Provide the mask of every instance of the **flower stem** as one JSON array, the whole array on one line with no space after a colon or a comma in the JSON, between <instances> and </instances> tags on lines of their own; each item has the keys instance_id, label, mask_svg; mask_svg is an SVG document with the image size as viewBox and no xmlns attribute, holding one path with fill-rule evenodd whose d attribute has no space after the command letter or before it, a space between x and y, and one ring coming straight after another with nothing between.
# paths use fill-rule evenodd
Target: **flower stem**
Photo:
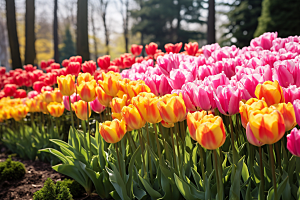
<instances>
[{"instance_id":1,"label":"flower stem","mask_svg":"<svg viewBox=\"0 0 300 200\"><path fill-rule=\"evenodd\" d=\"M162 130L162 126L160 122L159 124L159 131L161 134L164 144L165 151L166 155L166 160L169 160L171 164L171 160L167 151L168 151L167 144L165 137Z\"/></svg>"},{"instance_id":2,"label":"flower stem","mask_svg":"<svg viewBox=\"0 0 300 200\"><path fill-rule=\"evenodd\" d=\"M222 200L222 192L220 186L220 179L218 167L218 163L217 154L216 150L213 150L214 158L214 165L216 173L217 190L218 198L220 200Z\"/></svg>"},{"instance_id":3,"label":"flower stem","mask_svg":"<svg viewBox=\"0 0 300 200\"><path fill-rule=\"evenodd\" d=\"M71 103L71 98L69 95L69 104L71 116L71 120L73 129L75 129L74 123L73 114Z\"/></svg>"},{"instance_id":4,"label":"flower stem","mask_svg":"<svg viewBox=\"0 0 300 200\"><path fill-rule=\"evenodd\" d=\"M198 142L197 145L198 143L198 148L200 152L200 158L201 164L200 163L201 166L202 176L204 183L205 181L205 176L204 161L204 151L202 147ZM205 184L204 185L205 187Z\"/></svg>"},{"instance_id":5,"label":"flower stem","mask_svg":"<svg viewBox=\"0 0 300 200\"><path fill-rule=\"evenodd\" d=\"M149 151L148 155L148 159L150 171L150 180L152 183L153 179L152 166L151 156ZM148 126L148 122L146 122L145 127L146 125L147 139L147 143L150 148L150 140Z\"/></svg>"},{"instance_id":6,"label":"flower stem","mask_svg":"<svg viewBox=\"0 0 300 200\"><path fill-rule=\"evenodd\" d=\"M121 167L119 155L118 149L118 145L119 144L115 143L115 146L117 157L119 168L120 174L122 179L123 179Z\"/></svg>"},{"instance_id":7,"label":"flower stem","mask_svg":"<svg viewBox=\"0 0 300 200\"><path fill-rule=\"evenodd\" d=\"M276 156L277 162L279 169L279 170L282 175L281 161L281 159L279 147L279 142L278 142L274 144L275 146Z\"/></svg>"},{"instance_id":8,"label":"flower stem","mask_svg":"<svg viewBox=\"0 0 300 200\"><path fill-rule=\"evenodd\" d=\"M176 137L177 151L179 163L180 166L181 164L181 158L180 153L179 140L180 136L179 135L179 130L178 123L175 123L176 129L175 133L176 131Z\"/></svg>"},{"instance_id":9,"label":"flower stem","mask_svg":"<svg viewBox=\"0 0 300 200\"><path fill-rule=\"evenodd\" d=\"M275 169L274 156L273 151L273 147L270 143L269 148L269 154L271 162L272 176L273 181L274 193L274 200L278 200L277 195L277 187L276 180Z\"/></svg>"},{"instance_id":10,"label":"flower stem","mask_svg":"<svg viewBox=\"0 0 300 200\"><path fill-rule=\"evenodd\" d=\"M91 162L92 158L91 145L90 127L89 124L89 102L87 102L87 124L86 124L88 128L89 142L89 146L90 160Z\"/></svg>"},{"instance_id":11,"label":"flower stem","mask_svg":"<svg viewBox=\"0 0 300 200\"><path fill-rule=\"evenodd\" d=\"M161 159L161 155L160 146L158 138L157 127L155 122L153 125L154 127L156 140L158 153L159 157L159 159Z\"/></svg>"},{"instance_id":12,"label":"flower stem","mask_svg":"<svg viewBox=\"0 0 300 200\"><path fill-rule=\"evenodd\" d=\"M236 157L236 152L237 154L236 149L234 143L234 134L233 125L232 118L230 115L229 119L230 121L231 135L231 143L233 154L233 164L237 164L238 161Z\"/></svg>"},{"instance_id":13,"label":"flower stem","mask_svg":"<svg viewBox=\"0 0 300 200\"><path fill-rule=\"evenodd\" d=\"M259 160L260 164L259 162L260 168L261 183L261 187L263 191L263 194L262 192L263 196L261 197L260 198L260 199L264 199L264 169L262 159L262 149L263 148L259 147L259 151L260 161Z\"/></svg>"},{"instance_id":14,"label":"flower stem","mask_svg":"<svg viewBox=\"0 0 300 200\"><path fill-rule=\"evenodd\" d=\"M141 133L141 131L142 130L138 129L139 140L141 148L142 154L143 163L144 173L146 173L145 160L144 150L143 141ZM144 176L143 173L142 176Z\"/></svg>"},{"instance_id":15,"label":"flower stem","mask_svg":"<svg viewBox=\"0 0 300 200\"><path fill-rule=\"evenodd\" d=\"M177 167L176 155L175 151L175 147L173 135L173 130L171 126L170 131L171 138L173 150L174 164L174 169L175 167L176 165Z\"/></svg>"}]
</instances>

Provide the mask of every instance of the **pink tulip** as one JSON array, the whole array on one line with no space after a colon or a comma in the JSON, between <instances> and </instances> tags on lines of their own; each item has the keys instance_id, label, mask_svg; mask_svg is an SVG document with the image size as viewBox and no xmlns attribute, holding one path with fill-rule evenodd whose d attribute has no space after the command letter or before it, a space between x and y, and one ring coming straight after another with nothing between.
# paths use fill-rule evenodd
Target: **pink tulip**
<instances>
[{"instance_id":1,"label":"pink tulip","mask_svg":"<svg viewBox=\"0 0 300 200\"><path fill-rule=\"evenodd\" d=\"M90 102L90 106L91 108L94 112L99 113L103 112L105 110L105 106L103 106L99 101L97 97L94 101Z\"/></svg>"},{"instance_id":2,"label":"pink tulip","mask_svg":"<svg viewBox=\"0 0 300 200\"><path fill-rule=\"evenodd\" d=\"M203 53L207 59L208 58L209 58L214 51L221 48L218 43L214 43L216 44L206 45L202 47Z\"/></svg>"},{"instance_id":3,"label":"pink tulip","mask_svg":"<svg viewBox=\"0 0 300 200\"><path fill-rule=\"evenodd\" d=\"M293 100L300 99L300 88L294 85L291 85L287 88L282 87L284 88L282 88L283 90L285 101L286 103L290 102L292 103L295 101Z\"/></svg>"},{"instance_id":4,"label":"pink tulip","mask_svg":"<svg viewBox=\"0 0 300 200\"><path fill-rule=\"evenodd\" d=\"M180 64L179 58L179 54L175 54L171 53L163 56L159 56L157 59L157 64L161 71L164 75L168 76L172 69L178 69Z\"/></svg>"},{"instance_id":5,"label":"pink tulip","mask_svg":"<svg viewBox=\"0 0 300 200\"><path fill-rule=\"evenodd\" d=\"M240 81L240 82L243 86L244 88L249 94L252 98L256 98L255 93L256 86L259 84L262 77L261 75L257 74L251 74L249 75L245 75Z\"/></svg>"},{"instance_id":6,"label":"pink tulip","mask_svg":"<svg viewBox=\"0 0 300 200\"><path fill-rule=\"evenodd\" d=\"M200 110L200 107L196 105L196 97L198 90L197 91L198 85L194 82L189 82L183 85L181 90L173 90L172 93L177 93L179 95L180 91L182 94L182 96L186 106L189 111L193 111Z\"/></svg>"},{"instance_id":7,"label":"pink tulip","mask_svg":"<svg viewBox=\"0 0 300 200\"><path fill-rule=\"evenodd\" d=\"M37 91L33 90L34 91L30 91L27 95L27 97L31 99L38 95L39 93Z\"/></svg>"},{"instance_id":8,"label":"pink tulip","mask_svg":"<svg viewBox=\"0 0 300 200\"><path fill-rule=\"evenodd\" d=\"M214 98L218 109L222 114L227 115L233 115L239 112L239 103L242 99L242 95L243 95L242 91L237 87L233 87L229 85L227 86L219 86L216 90L214 94Z\"/></svg>"},{"instance_id":9,"label":"pink tulip","mask_svg":"<svg viewBox=\"0 0 300 200\"><path fill-rule=\"evenodd\" d=\"M246 135L249 143L255 146L261 147L260 146L264 145L263 143L256 139L250 127L249 121L246 127Z\"/></svg>"},{"instance_id":10,"label":"pink tulip","mask_svg":"<svg viewBox=\"0 0 300 200\"><path fill-rule=\"evenodd\" d=\"M224 73L223 71L222 73L206 77L203 81L203 84L209 86L207 85L211 85L214 89L217 89L217 87L223 85L227 85L229 84L229 80Z\"/></svg>"},{"instance_id":11,"label":"pink tulip","mask_svg":"<svg viewBox=\"0 0 300 200\"><path fill-rule=\"evenodd\" d=\"M268 81L272 81L272 74L273 76L272 70L270 66L271 65L267 65L263 66L260 66L255 69L254 72L255 73L261 74L263 78L262 81L263 82Z\"/></svg>"},{"instance_id":12,"label":"pink tulip","mask_svg":"<svg viewBox=\"0 0 300 200\"><path fill-rule=\"evenodd\" d=\"M214 94L214 88L213 90L212 86L206 86L202 84L200 84L196 89L194 97L195 105L200 108L207 111L211 110L216 108L216 104L215 102L213 92Z\"/></svg>"},{"instance_id":13,"label":"pink tulip","mask_svg":"<svg viewBox=\"0 0 300 200\"><path fill-rule=\"evenodd\" d=\"M298 157L300 157L300 130L296 129L298 128L293 128L295 129L292 129L291 133L287 135L287 149L294 155Z\"/></svg>"},{"instance_id":14,"label":"pink tulip","mask_svg":"<svg viewBox=\"0 0 300 200\"><path fill-rule=\"evenodd\" d=\"M202 65L204 66L200 66L198 70L198 78L199 80L203 80L207 77L211 75L214 75L212 67L208 65Z\"/></svg>"},{"instance_id":15,"label":"pink tulip","mask_svg":"<svg viewBox=\"0 0 300 200\"><path fill-rule=\"evenodd\" d=\"M257 38L251 40L250 45L253 47L261 46L264 49L269 50L272 46L272 41L276 39L278 34L276 33L278 32L273 33L267 32L269 33L265 33Z\"/></svg>"},{"instance_id":16,"label":"pink tulip","mask_svg":"<svg viewBox=\"0 0 300 200\"><path fill-rule=\"evenodd\" d=\"M157 89L156 84L152 78L155 78L155 75L151 75L153 76L148 77L150 76L145 76L144 81L147 86L151 89L151 92L157 96L159 95L158 91L158 87Z\"/></svg>"},{"instance_id":17,"label":"pink tulip","mask_svg":"<svg viewBox=\"0 0 300 200\"><path fill-rule=\"evenodd\" d=\"M169 83L173 90L174 89L181 89L182 85L188 82L191 82L195 80L193 74L186 70L178 69L173 69L170 73L170 77L168 77L168 79Z\"/></svg>"},{"instance_id":18,"label":"pink tulip","mask_svg":"<svg viewBox=\"0 0 300 200\"><path fill-rule=\"evenodd\" d=\"M155 67L148 67L146 72L144 73L147 75L155 75L153 74L158 75L162 75L162 73L159 67L157 66Z\"/></svg>"},{"instance_id":19,"label":"pink tulip","mask_svg":"<svg viewBox=\"0 0 300 200\"><path fill-rule=\"evenodd\" d=\"M63 96L63 102L65 107L69 112L70 110L69 97L70 96ZM77 93L77 96L75 92L74 95L73 93L70 97L71 97L71 104L72 104L82 99L80 97Z\"/></svg>"},{"instance_id":20,"label":"pink tulip","mask_svg":"<svg viewBox=\"0 0 300 200\"><path fill-rule=\"evenodd\" d=\"M295 101L294 99L293 105L295 113L296 121L299 126L300 124L300 99L296 99Z\"/></svg>"}]
</instances>

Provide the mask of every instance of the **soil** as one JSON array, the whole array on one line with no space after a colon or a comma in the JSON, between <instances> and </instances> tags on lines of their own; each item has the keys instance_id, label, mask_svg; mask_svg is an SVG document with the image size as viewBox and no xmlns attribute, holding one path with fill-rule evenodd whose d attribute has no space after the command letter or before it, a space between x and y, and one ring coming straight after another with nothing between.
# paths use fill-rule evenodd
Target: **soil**
<instances>
[{"instance_id":1,"label":"soil","mask_svg":"<svg viewBox=\"0 0 300 200\"><path fill-rule=\"evenodd\" d=\"M37 161L24 160L17 157L13 157L12 160L22 162L25 166L26 170L26 174L22 179L10 181L7 181L0 183L0 199L3 200L19 199L24 200L29 200L33 198L33 193L42 188L45 180L49 177L55 182L62 180L69 177L59 173L52 169L50 164L36 160ZM7 149L0 144L0 162L4 162L9 155ZM91 195L89 198L85 193L79 198L74 198L74 200L102 200L97 194Z\"/></svg>"}]
</instances>

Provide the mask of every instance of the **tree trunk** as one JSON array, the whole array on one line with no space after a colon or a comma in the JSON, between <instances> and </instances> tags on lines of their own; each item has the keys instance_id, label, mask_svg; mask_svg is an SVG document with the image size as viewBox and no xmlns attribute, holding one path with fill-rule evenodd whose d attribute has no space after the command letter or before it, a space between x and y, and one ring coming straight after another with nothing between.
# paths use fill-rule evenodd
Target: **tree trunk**
<instances>
[{"instance_id":1,"label":"tree trunk","mask_svg":"<svg viewBox=\"0 0 300 200\"><path fill-rule=\"evenodd\" d=\"M209 0L208 16L207 31L207 42L208 44L212 44L216 42L215 24L215 0Z\"/></svg>"},{"instance_id":2,"label":"tree trunk","mask_svg":"<svg viewBox=\"0 0 300 200\"><path fill-rule=\"evenodd\" d=\"M15 1L13 0L6 0L6 17L9 42L11 56L12 64L12 68L14 69L23 67L22 66L20 55L19 45L17 32L16 25L15 5Z\"/></svg>"},{"instance_id":3,"label":"tree trunk","mask_svg":"<svg viewBox=\"0 0 300 200\"><path fill-rule=\"evenodd\" d=\"M125 5L125 9L126 9L125 13L124 26L124 32L125 46L125 50L127 54L129 52L128 47L129 40L128 37L128 28L129 12L129 0L126 0Z\"/></svg>"},{"instance_id":4,"label":"tree trunk","mask_svg":"<svg viewBox=\"0 0 300 200\"><path fill-rule=\"evenodd\" d=\"M107 25L106 17L106 13L107 7L109 0L103 1L104 0L100 0L100 7L101 15L104 27L105 39L106 54L109 55L109 31Z\"/></svg>"},{"instance_id":5,"label":"tree trunk","mask_svg":"<svg viewBox=\"0 0 300 200\"><path fill-rule=\"evenodd\" d=\"M35 0L26 0L26 5L25 24L25 38L26 36L25 43L25 64L34 64L35 58L36 58L35 43Z\"/></svg>"},{"instance_id":6,"label":"tree trunk","mask_svg":"<svg viewBox=\"0 0 300 200\"><path fill-rule=\"evenodd\" d=\"M82 60L85 61L90 60L89 46L88 35L88 0L78 0L77 3L77 42L76 47L77 55L82 56Z\"/></svg>"},{"instance_id":7,"label":"tree trunk","mask_svg":"<svg viewBox=\"0 0 300 200\"><path fill-rule=\"evenodd\" d=\"M53 29L54 45L54 59L56 63L59 63L59 57L58 42L59 44L58 39L58 21L57 16L58 4L58 0L54 0L54 18Z\"/></svg>"},{"instance_id":8,"label":"tree trunk","mask_svg":"<svg viewBox=\"0 0 300 200\"><path fill-rule=\"evenodd\" d=\"M94 20L94 14L93 16L94 12L94 8L92 5L91 16L91 20L93 33L94 45L95 59L97 62L98 54L97 56L98 51L97 46L97 40L95 27Z\"/></svg>"}]
</instances>

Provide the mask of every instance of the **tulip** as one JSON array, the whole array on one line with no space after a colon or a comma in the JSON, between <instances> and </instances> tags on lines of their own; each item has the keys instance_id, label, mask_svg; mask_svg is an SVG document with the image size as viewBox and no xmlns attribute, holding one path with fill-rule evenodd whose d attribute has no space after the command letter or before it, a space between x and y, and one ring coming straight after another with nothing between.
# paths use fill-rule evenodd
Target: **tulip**
<instances>
[{"instance_id":1,"label":"tulip","mask_svg":"<svg viewBox=\"0 0 300 200\"><path fill-rule=\"evenodd\" d=\"M71 61L67 67L66 70L67 68L67 74L78 76L79 72L80 74L81 67L81 63L77 62L73 62Z\"/></svg>"},{"instance_id":2,"label":"tulip","mask_svg":"<svg viewBox=\"0 0 300 200\"><path fill-rule=\"evenodd\" d=\"M298 157L300 157L300 130L297 130L297 128L294 128L291 132L291 133L287 135L287 149L294 155Z\"/></svg>"},{"instance_id":3,"label":"tulip","mask_svg":"<svg viewBox=\"0 0 300 200\"><path fill-rule=\"evenodd\" d=\"M209 115L205 115L201 121L200 119L200 124L196 130L196 139L199 144L205 148L210 150L214 150L220 147L224 144L226 137L225 128L221 117L217 116Z\"/></svg>"},{"instance_id":4,"label":"tulip","mask_svg":"<svg viewBox=\"0 0 300 200\"><path fill-rule=\"evenodd\" d=\"M48 112L47 105L49 105L45 102L41 100L38 100L37 102L37 106L39 109L39 111L44 113L45 114L49 113Z\"/></svg>"},{"instance_id":5,"label":"tulip","mask_svg":"<svg viewBox=\"0 0 300 200\"><path fill-rule=\"evenodd\" d=\"M120 71L120 69L116 66L110 66L107 68L107 72L111 71L117 73L121 72Z\"/></svg>"},{"instance_id":6,"label":"tulip","mask_svg":"<svg viewBox=\"0 0 300 200\"><path fill-rule=\"evenodd\" d=\"M119 121L118 119L114 119L113 121L105 121L104 123L100 123L99 126L99 132L103 138L107 143L116 143L120 141L122 139L126 132L126 124L124 120Z\"/></svg>"},{"instance_id":7,"label":"tulip","mask_svg":"<svg viewBox=\"0 0 300 200\"><path fill-rule=\"evenodd\" d=\"M53 101L58 102L56 103L61 103L63 100L63 96L61 92L56 88L51 94L52 94Z\"/></svg>"},{"instance_id":8,"label":"tulip","mask_svg":"<svg viewBox=\"0 0 300 200\"><path fill-rule=\"evenodd\" d=\"M68 59L64 59L62 62L62 66L66 68L66 66L67 68L70 62Z\"/></svg>"},{"instance_id":9,"label":"tulip","mask_svg":"<svg viewBox=\"0 0 300 200\"><path fill-rule=\"evenodd\" d=\"M121 80L121 75L117 73L112 72L108 72L108 73L105 74L104 72L103 75L102 73L103 81L99 80L98 82L100 86L104 90L107 95L115 97L118 92L118 81Z\"/></svg>"},{"instance_id":10,"label":"tulip","mask_svg":"<svg viewBox=\"0 0 300 200\"><path fill-rule=\"evenodd\" d=\"M46 87L46 83L42 81L38 81L33 84L33 89L39 93L41 92L41 90L45 85Z\"/></svg>"},{"instance_id":11,"label":"tulip","mask_svg":"<svg viewBox=\"0 0 300 200\"><path fill-rule=\"evenodd\" d=\"M95 99L97 95L96 96L96 91L95 89L97 85L95 80L94 80L87 82L83 82L78 86L77 87L77 91L83 101L90 102L94 100L95 100Z\"/></svg>"},{"instance_id":12,"label":"tulip","mask_svg":"<svg viewBox=\"0 0 300 200\"><path fill-rule=\"evenodd\" d=\"M288 104L284 103L281 103L273 105L271 107L278 110L282 115L284 119L284 122L286 131L288 131L295 127L297 123L296 122L295 112L294 109L293 104L289 103Z\"/></svg>"},{"instance_id":13,"label":"tulip","mask_svg":"<svg viewBox=\"0 0 300 200\"><path fill-rule=\"evenodd\" d=\"M153 55L155 54L158 47L158 45L156 43L152 42L150 44L145 46L145 48L147 55L151 56L155 56Z\"/></svg>"},{"instance_id":14,"label":"tulip","mask_svg":"<svg viewBox=\"0 0 300 200\"><path fill-rule=\"evenodd\" d=\"M10 107L4 107L2 110L1 108L0 115L3 121L4 120L7 120L13 117L11 115L12 111L12 108Z\"/></svg>"},{"instance_id":15,"label":"tulip","mask_svg":"<svg viewBox=\"0 0 300 200\"><path fill-rule=\"evenodd\" d=\"M123 98L116 98L116 97L111 100L110 105L112 112L112 117L115 118L116 118L120 120L122 119L121 112L123 107L127 106L127 104L128 98L126 94L125 95L124 93Z\"/></svg>"},{"instance_id":16,"label":"tulip","mask_svg":"<svg viewBox=\"0 0 300 200\"><path fill-rule=\"evenodd\" d=\"M264 99L260 100L259 100L255 98L251 98L245 103L244 103L241 101L240 100L239 107L239 112L241 116L241 119L243 127L246 128L249 121L249 113L254 110L261 110L266 107L268 107Z\"/></svg>"},{"instance_id":17,"label":"tulip","mask_svg":"<svg viewBox=\"0 0 300 200\"><path fill-rule=\"evenodd\" d=\"M172 95L166 95L163 97L161 99L157 104L162 120L163 120L168 123L174 123L185 120L186 115L186 107L181 93L178 97L177 93Z\"/></svg>"},{"instance_id":18,"label":"tulip","mask_svg":"<svg viewBox=\"0 0 300 200\"><path fill-rule=\"evenodd\" d=\"M160 70L164 75L169 76L169 74L172 70L173 69L178 69L180 64L180 55L171 53L163 56L159 56L157 59L157 64Z\"/></svg>"},{"instance_id":19,"label":"tulip","mask_svg":"<svg viewBox=\"0 0 300 200\"><path fill-rule=\"evenodd\" d=\"M90 75L92 74L88 73L79 73L78 77L77 78L77 85L78 87L81 83L86 82L92 81L94 78L95 77Z\"/></svg>"},{"instance_id":20,"label":"tulip","mask_svg":"<svg viewBox=\"0 0 300 200\"><path fill-rule=\"evenodd\" d=\"M249 143L255 146L261 147L261 146L265 144L261 142L254 137L256 136L254 136L252 131L250 127L250 123L249 122L246 126L246 135Z\"/></svg>"},{"instance_id":21,"label":"tulip","mask_svg":"<svg viewBox=\"0 0 300 200\"><path fill-rule=\"evenodd\" d=\"M291 102L292 103L295 101L293 100L300 99L300 87L298 87L294 85L291 85L287 88L282 88L283 90L285 101L285 103Z\"/></svg>"},{"instance_id":22,"label":"tulip","mask_svg":"<svg viewBox=\"0 0 300 200\"><path fill-rule=\"evenodd\" d=\"M50 65L51 69L60 69L60 64L58 63L53 63Z\"/></svg>"},{"instance_id":23,"label":"tulip","mask_svg":"<svg viewBox=\"0 0 300 200\"><path fill-rule=\"evenodd\" d=\"M147 93L151 92L150 88L143 82L145 81L139 80L137 81L130 81L129 84L128 84L126 89L127 89L126 93L130 99L131 99L139 94L139 93L144 92L149 92Z\"/></svg>"},{"instance_id":24,"label":"tulip","mask_svg":"<svg viewBox=\"0 0 300 200\"><path fill-rule=\"evenodd\" d=\"M18 89L18 91L17 89L14 95L14 98L23 98L27 97L27 95L26 91L22 89Z\"/></svg>"},{"instance_id":25,"label":"tulip","mask_svg":"<svg viewBox=\"0 0 300 200\"><path fill-rule=\"evenodd\" d=\"M196 42L192 43L190 41L187 45L186 43L184 48L187 52L189 56L190 55L195 56L198 50L198 43Z\"/></svg>"},{"instance_id":26,"label":"tulip","mask_svg":"<svg viewBox=\"0 0 300 200\"><path fill-rule=\"evenodd\" d=\"M3 90L6 96L13 96L17 89L17 86L14 84L9 84L5 85Z\"/></svg>"},{"instance_id":27,"label":"tulip","mask_svg":"<svg viewBox=\"0 0 300 200\"><path fill-rule=\"evenodd\" d=\"M106 55L102 57L99 57L97 60L98 65L101 69L106 70L110 65L110 56L108 55Z\"/></svg>"},{"instance_id":28,"label":"tulip","mask_svg":"<svg viewBox=\"0 0 300 200\"><path fill-rule=\"evenodd\" d=\"M96 65L96 62L95 62L91 60L92 61L85 61L82 65L82 71L85 73L90 73L92 76L95 72L97 67Z\"/></svg>"},{"instance_id":29,"label":"tulip","mask_svg":"<svg viewBox=\"0 0 300 200\"><path fill-rule=\"evenodd\" d=\"M239 103L242 99L242 90L234 86L233 86L227 85L229 86L219 86L214 94L215 101L218 109L222 114L230 116L235 114L239 112Z\"/></svg>"},{"instance_id":30,"label":"tulip","mask_svg":"<svg viewBox=\"0 0 300 200\"><path fill-rule=\"evenodd\" d=\"M80 65L82 62L82 57L80 56L72 56L71 58L70 56L70 60L69 58L70 62L78 62Z\"/></svg>"},{"instance_id":31,"label":"tulip","mask_svg":"<svg viewBox=\"0 0 300 200\"><path fill-rule=\"evenodd\" d=\"M161 121L161 125L165 127L165 128L169 128L174 127L174 123L170 123L166 122L163 120Z\"/></svg>"},{"instance_id":32,"label":"tulip","mask_svg":"<svg viewBox=\"0 0 300 200\"><path fill-rule=\"evenodd\" d=\"M146 123L145 119L143 119L138 110L134 105L131 104L128 106L123 107L121 111L121 115L123 119L128 127L128 129L132 130L136 130L142 128L145 124Z\"/></svg>"},{"instance_id":33,"label":"tulip","mask_svg":"<svg viewBox=\"0 0 300 200\"><path fill-rule=\"evenodd\" d=\"M166 52L171 53L171 52L174 53L179 53L180 49L181 51L182 46L182 42L174 44L171 43L165 44L165 48Z\"/></svg>"},{"instance_id":34,"label":"tulip","mask_svg":"<svg viewBox=\"0 0 300 200\"><path fill-rule=\"evenodd\" d=\"M47 67L51 65L51 64L55 62L54 59L49 59L47 62Z\"/></svg>"},{"instance_id":35,"label":"tulip","mask_svg":"<svg viewBox=\"0 0 300 200\"><path fill-rule=\"evenodd\" d=\"M299 126L300 124L300 100L298 99L296 100L294 100L293 105L295 113L296 121Z\"/></svg>"},{"instance_id":36,"label":"tulip","mask_svg":"<svg viewBox=\"0 0 300 200\"><path fill-rule=\"evenodd\" d=\"M51 116L52 115L54 117L59 117L63 114L64 110L64 105L60 103L53 102L47 105L47 109Z\"/></svg>"},{"instance_id":37,"label":"tulip","mask_svg":"<svg viewBox=\"0 0 300 200\"><path fill-rule=\"evenodd\" d=\"M285 126L284 119L282 115L279 111L269 107L270 108L264 108L261 110L255 110L250 113L249 118L249 124L252 132L255 137L261 142L265 144L273 144L280 140L283 136L285 132Z\"/></svg>"},{"instance_id":38,"label":"tulip","mask_svg":"<svg viewBox=\"0 0 300 200\"><path fill-rule=\"evenodd\" d=\"M68 74L67 76L63 76L57 77L57 81L60 92L65 96L71 96L75 91L75 78L74 74L73 76Z\"/></svg>"},{"instance_id":39,"label":"tulip","mask_svg":"<svg viewBox=\"0 0 300 200\"><path fill-rule=\"evenodd\" d=\"M101 113L105 110L105 106L103 106L99 101L97 97L95 100L90 102L90 106L93 111L97 113Z\"/></svg>"},{"instance_id":40,"label":"tulip","mask_svg":"<svg viewBox=\"0 0 300 200\"><path fill-rule=\"evenodd\" d=\"M39 112L39 108L37 103L39 103L34 99L27 99L25 102L25 103L29 109L29 112Z\"/></svg>"},{"instance_id":41,"label":"tulip","mask_svg":"<svg viewBox=\"0 0 300 200\"><path fill-rule=\"evenodd\" d=\"M37 69L35 68L37 67L32 67L34 66L30 64L26 65L24 65L23 68L24 68L26 72L32 72Z\"/></svg>"},{"instance_id":42,"label":"tulip","mask_svg":"<svg viewBox=\"0 0 300 200\"><path fill-rule=\"evenodd\" d=\"M80 101L73 103L75 104L70 105L72 106L72 110L74 110L77 117L82 120L86 120L88 119L87 116L87 103L89 103L81 100L78 100ZM91 112L90 107L89 105L89 117L91 116Z\"/></svg>"},{"instance_id":43,"label":"tulip","mask_svg":"<svg viewBox=\"0 0 300 200\"><path fill-rule=\"evenodd\" d=\"M52 93L47 91L43 93L44 99L46 103L49 103L54 101L53 98Z\"/></svg>"},{"instance_id":44,"label":"tulip","mask_svg":"<svg viewBox=\"0 0 300 200\"><path fill-rule=\"evenodd\" d=\"M132 44L131 47L131 51L134 56L137 56L141 54L143 47L144 46L140 45Z\"/></svg>"},{"instance_id":45,"label":"tulip","mask_svg":"<svg viewBox=\"0 0 300 200\"><path fill-rule=\"evenodd\" d=\"M187 115L187 123L190 135L192 139L196 141L196 131L200 124L200 121L204 118L202 117L206 116L206 111L200 111L202 112L196 111L198 112L190 113L190 111Z\"/></svg>"},{"instance_id":46,"label":"tulip","mask_svg":"<svg viewBox=\"0 0 300 200\"><path fill-rule=\"evenodd\" d=\"M25 118L29 110L27 106L22 105L18 105L14 107L11 110L11 116L16 120L14 121L19 121L24 118Z\"/></svg>"},{"instance_id":47,"label":"tulip","mask_svg":"<svg viewBox=\"0 0 300 200\"><path fill-rule=\"evenodd\" d=\"M160 115L160 113L158 109L157 104L160 100L152 93L148 93L142 92L144 93L141 93L137 96L132 99L132 102L135 107L139 110L139 112L146 121L153 124L159 123L162 119Z\"/></svg>"},{"instance_id":48,"label":"tulip","mask_svg":"<svg viewBox=\"0 0 300 200\"><path fill-rule=\"evenodd\" d=\"M181 69L173 69L170 73L170 77L168 79L170 86L174 89L181 89L183 84L188 83L186 82L191 82L195 80L194 76L189 71Z\"/></svg>"},{"instance_id":49,"label":"tulip","mask_svg":"<svg viewBox=\"0 0 300 200\"><path fill-rule=\"evenodd\" d=\"M29 99L33 99L34 97L38 95L38 92L36 91L30 91L27 96L28 96Z\"/></svg>"},{"instance_id":50,"label":"tulip","mask_svg":"<svg viewBox=\"0 0 300 200\"><path fill-rule=\"evenodd\" d=\"M275 82L267 81L262 84L258 84L255 91L255 94L258 99L262 99L263 96L268 106L274 105L272 104L284 103L285 101L283 94L283 91L277 80L273 81Z\"/></svg>"},{"instance_id":51,"label":"tulip","mask_svg":"<svg viewBox=\"0 0 300 200\"><path fill-rule=\"evenodd\" d=\"M209 111L216 108L217 107L216 103L214 99L214 89L210 86L206 86L202 84L201 84L197 87L189 87L187 88L190 92L193 91L193 100L195 104L196 107L203 109L201 110Z\"/></svg>"},{"instance_id":52,"label":"tulip","mask_svg":"<svg viewBox=\"0 0 300 200\"><path fill-rule=\"evenodd\" d=\"M106 107L109 107L110 103L110 101L111 101L113 97L106 94L102 88L98 86L97 86L95 90L96 92L97 97L100 103Z\"/></svg>"}]
</instances>

